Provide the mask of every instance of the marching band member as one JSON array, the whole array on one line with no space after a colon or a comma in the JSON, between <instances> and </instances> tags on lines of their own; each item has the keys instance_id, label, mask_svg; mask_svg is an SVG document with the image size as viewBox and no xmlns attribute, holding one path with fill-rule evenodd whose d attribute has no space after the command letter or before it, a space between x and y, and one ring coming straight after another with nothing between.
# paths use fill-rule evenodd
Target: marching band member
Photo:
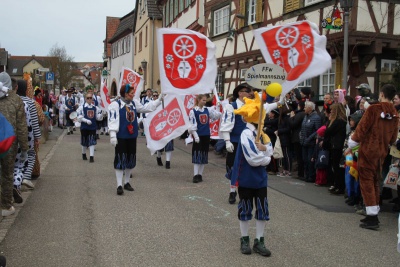
<instances>
[{"instance_id":1,"label":"marching band member","mask_svg":"<svg viewBox=\"0 0 400 267\"><path fill-rule=\"evenodd\" d=\"M194 141L192 148L192 162L194 165L194 172L193 183L203 182L202 175L204 168L205 164L208 164L208 155L210 140L210 133L209 120L210 118L216 120L221 117L221 113L214 108L216 107L206 108L205 105L207 101L207 97L203 94L199 94L196 98L196 104L189 114L189 118L190 124L188 132L193 135Z\"/></svg>"},{"instance_id":2,"label":"marching band member","mask_svg":"<svg viewBox=\"0 0 400 267\"><path fill-rule=\"evenodd\" d=\"M114 169L115 169L117 182L117 194L122 195L125 189L129 191L134 191L130 184L130 176L133 169L136 165L136 148L138 132L138 124L137 117L138 113L146 113L154 111L161 103L160 99L152 101L143 106L138 100L134 99L135 90L129 83L120 87L120 92L121 98L111 103L108 107L108 120L110 139L111 145L115 147ZM125 179L124 187L122 187L122 181L124 175Z\"/></svg>"},{"instance_id":3,"label":"marching band member","mask_svg":"<svg viewBox=\"0 0 400 267\"><path fill-rule=\"evenodd\" d=\"M73 134L73 132L74 122L70 119L69 115L74 111L76 110L78 103L77 99L71 94L74 92L74 88L72 86L69 90L68 88L66 99L65 97L65 109L66 121L67 131L68 131L67 135Z\"/></svg>"},{"instance_id":4,"label":"marching band member","mask_svg":"<svg viewBox=\"0 0 400 267\"><path fill-rule=\"evenodd\" d=\"M79 107L77 111L77 118L81 125L80 129L81 133L82 158L82 159L87 161L86 150L89 147L90 159L90 163L94 162L94 155L95 145L97 144L96 137L96 129L97 121L103 120L103 114L101 109L93 104L93 93L86 93L86 103Z\"/></svg>"},{"instance_id":5,"label":"marching band member","mask_svg":"<svg viewBox=\"0 0 400 267\"><path fill-rule=\"evenodd\" d=\"M59 111L58 122L60 128L64 129L65 125L66 125L65 112L65 107L66 91L67 90L63 89L61 94L58 96L57 107Z\"/></svg>"}]
</instances>

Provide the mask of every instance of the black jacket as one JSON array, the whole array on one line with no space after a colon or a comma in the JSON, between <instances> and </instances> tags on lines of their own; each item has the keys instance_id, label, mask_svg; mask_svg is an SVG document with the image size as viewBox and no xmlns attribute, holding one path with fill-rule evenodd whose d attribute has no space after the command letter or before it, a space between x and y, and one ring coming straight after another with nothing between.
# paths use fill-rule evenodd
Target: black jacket
<instances>
[{"instance_id":1,"label":"black jacket","mask_svg":"<svg viewBox=\"0 0 400 267\"><path fill-rule=\"evenodd\" d=\"M317 113L318 112L314 111L310 114L305 116L302 123L300 134L300 144L303 146L314 146L316 142L316 132L321 126L322 125L321 118Z\"/></svg>"},{"instance_id":2,"label":"black jacket","mask_svg":"<svg viewBox=\"0 0 400 267\"><path fill-rule=\"evenodd\" d=\"M300 135L301 127L303 120L305 116L306 115L304 111L298 110L297 110L294 117L289 118L289 124L292 132L291 137L291 142L294 143L300 143Z\"/></svg>"},{"instance_id":3,"label":"black jacket","mask_svg":"<svg viewBox=\"0 0 400 267\"><path fill-rule=\"evenodd\" d=\"M338 149L342 150L343 148L346 137L346 128L347 122L341 119L337 119L335 120L334 120L331 126L327 127L324 137L324 141L323 145L324 149Z\"/></svg>"},{"instance_id":4,"label":"black jacket","mask_svg":"<svg viewBox=\"0 0 400 267\"><path fill-rule=\"evenodd\" d=\"M291 142L291 133L290 122L289 124L290 117L287 115L283 115L278 125L278 134L281 144L281 146L290 146Z\"/></svg>"}]
</instances>

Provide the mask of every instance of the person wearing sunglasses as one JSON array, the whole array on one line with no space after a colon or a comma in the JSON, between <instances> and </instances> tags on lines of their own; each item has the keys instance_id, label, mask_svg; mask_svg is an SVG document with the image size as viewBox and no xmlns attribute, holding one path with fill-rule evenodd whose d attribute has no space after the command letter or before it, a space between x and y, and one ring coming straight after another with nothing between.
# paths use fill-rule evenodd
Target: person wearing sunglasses
<instances>
[{"instance_id":1,"label":"person wearing sunglasses","mask_svg":"<svg viewBox=\"0 0 400 267\"><path fill-rule=\"evenodd\" d=\"M83 160L87 160L86 151L89 147L90 163L94 163L94 150L97 143L96 137L97 121L101 121L103 119L103 115L102 110L93 103L93 93L87 93L85 99L85 103L77 109L77 120L82 123L80 129L81 135L82 157Z\"/></svg>"}]
</instances>

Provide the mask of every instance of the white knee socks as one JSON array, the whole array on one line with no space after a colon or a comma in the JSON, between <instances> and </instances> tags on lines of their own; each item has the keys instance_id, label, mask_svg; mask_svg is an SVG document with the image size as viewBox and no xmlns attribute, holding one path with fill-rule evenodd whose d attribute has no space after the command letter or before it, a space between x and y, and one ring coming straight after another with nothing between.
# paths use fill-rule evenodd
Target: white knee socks
<instances>
[{"instance_id":1,"label":"white knee socks","mask_svg":"<svg viewBox=\"0 0 400 267\"><path fill-rule=\"evenodd\" d=\"M194 175L198 175L199 173L199 168L200 164L194 164Z\"/></svg>"},{"instance_id":2,"label":"white knee socks","mask_svg":"<svg viewBox=\"0 0 400 267\"><path fill-rule=\"evenodd\" d=\"M91 146L89 146L90 155L91 157L95 155L94 154L95 146L93 145Z\"/></svg>"},{"instance_id":3,"label":"white knee socks","mask_svg":"<svg viewBox=\"0 0 400 267\"><path fill-rule=\"evenodd\" d=\"M199 170L198 174L202 175L204 170L205 164L200 164L199 166Z\"/></svg>"},{"instance_id":4,"label":"white knee socks","mask_svg":"<svg viewBox=\"0 0 400 267\"><path fill-rule=\"evenodd\" d=\"M122 182L124 171L122 170L116 169L115 172L116 170L117 185L118 186L122 186Z\"/></svg>"},{"instance_id":5,"label":"white knee socks","mask_svg":"<svg viewBox=\"0 0 400 267\"><path fill-rule=\"evenodd\" d=\"M133 169L125 169L125 184L126 184L130 182L130 176L132 172Z\"/></svg>"},{"instance_id":6,"label":"white knee socks","mask_svg":"<svg viewBox=\"0 0 400 267\"><path fill-rule=\"evenodd\" d=\"M166 151L166 161L171 161L172 151L168 151L167 153Z\"/></svg>"},{"instance_id":7,"label":"white knee socks","mask_svg":"<svg viewBox=\"0 0 400 267\"><path fill-rule=\"evenodd\" d=\"M256 220L256 238L259 239L264 236L264 231L266 223L266 221L262 220Z\"/></svg>"},{"instance_id":8,"label":"white knee socks","mask_svg":"<svg viewBox=\"0 0 400 267\"><path fill-rule=\"evenodd\" d=\"M248 236L249 226L249 221L241 221L241 220L239 221L240 223L241 236L243 237L244 236Z\"/></svg>"},{"instance_id":9,"label":"white knee socks","mask_svg":"<svg viewBox=\"0 0 400 267\"><path fill-rule=\"evenodd\" d=\"M82 146L82 154L86 154L86 146Z\"/></svg>"}]
</instances>

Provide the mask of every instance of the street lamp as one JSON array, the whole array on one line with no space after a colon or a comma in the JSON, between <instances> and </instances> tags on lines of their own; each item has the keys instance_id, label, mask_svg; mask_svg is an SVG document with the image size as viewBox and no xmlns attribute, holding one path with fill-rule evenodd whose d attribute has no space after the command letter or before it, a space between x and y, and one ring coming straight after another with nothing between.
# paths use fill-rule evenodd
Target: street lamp
<instances>
[{"instance_id":1,"label":"street lamp","mask_svg":"<svg viewBox=\"0 0 400 267\"><path fill-rule=\"evenodd\" d=\"M340 6L344 12L344 40L343 61L343 67L342 84L342 88L346 89L347 91L347 85L348 65L348 32L349 16L349 12L350 10L353 6L353 0L340 0Z\"/></svg>"},{"instance_id":2,"label":"street lamp","mask_svg":"<svg viewBox=\"0 0 400 267\"><path fill-rule=\"evenodd\" d=\"M141 66L143 71L143 75L145 82L146 85L146 77L147 71L146 73L147 67L147 62L144 58L142 62L141 61Z\"/></svg>"}]
</instances>

